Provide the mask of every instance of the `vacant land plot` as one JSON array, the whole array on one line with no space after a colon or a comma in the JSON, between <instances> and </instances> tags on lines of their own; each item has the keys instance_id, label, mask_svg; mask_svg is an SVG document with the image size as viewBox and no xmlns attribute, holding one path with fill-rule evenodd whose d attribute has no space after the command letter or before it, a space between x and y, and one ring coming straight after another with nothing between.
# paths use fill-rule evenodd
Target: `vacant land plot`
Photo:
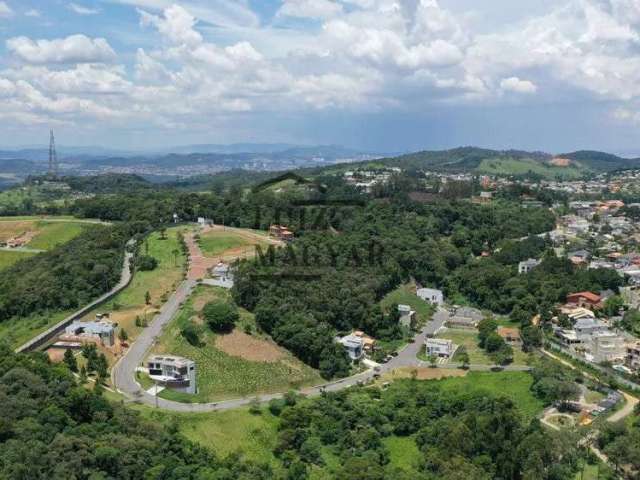
<instances>
[{"instance_id":1,"label":"vacant land plot","mask_svg":"<svg viewBox=\"0 0 640 480\"><path fill-rule=\"evenodd\" d=\"M0 242L5 242L8 240L20 237L24 238L27 242L24 246L32 249L49 250L57 246L67 242L79 235L86 226L85 223L66 217L42 219L37 217L0 217Z\"/></svg>"},{"instance_id":2,"label":"vacant land plot","mask_svg":"<svg viewBox=\"0 0 640 480\"><path fill-rule=\"evenodd\" d=\"M273 244L279 243L265 235L264 233L251 230L230 228L215 227L205 229L201 234L198 242L204 256L211 258L218 258L224 261L232 259L246 257L254 254L256 245L263 247Z\"/></svg>"},{"instance_id":3,"label":"vacant land plot","mask_svg":"<svg viewBox=\"0 0 640 480\"><path fill-rule=\"evenodd\" d=\"M439 338L450 339L455 344L464 348L469 356L470 364L487 365L493 365L494 363L484 350L478 346L478 337L476 331L468 330L447 329L438 335ZM514 354L513 361L513 365L527 365L528 355L522 351L520 347L514 345L513 350ZM462 350L459 347L453 359L454 362L460 361L459 357Z\"/></svg>"},{"instance_id":4,"label":"vacant land plot","mask_svg":"<svg viewBox=\"0 0 640 480\"><path fill-rule=\"evenodd\" d=\"M202 234L200 237L199 243L204 255L209 257L216 256L230 249L250 245L249 240L237 234L221 231L213 230Z\"/></svg>"},{"instance_id":5,"label":"vacant land plot","mask_svg":"<svg viewBox=\"0 0 640 480\"><path fill-rule=\"evenodd\" d=\"M386 295L380 303L382 308L387 312L393 304L400 304L409 305L416 313L419 322L423 323L430 319L435 311L435 307L416 296L416 286L412 283L408 283L400 286L396 289Z\"/></svg>"},{"instance_id":6,"label":"vacant land plot","mask_svg":"<svg viewBox=\"0 0 640 480\"><path fill-rule=\"evenodd\" d=\"M438 380L443 378L456 377L461 377L467 374L467 370L457 369L446 369L422 367L418 368L408 367L403 367L398 369L397 369L383 375L378 383L381 384L385 382L416 377L417 380Z\"/></svg>"},{"instance_id":7,"label":"vacant land plot","mask_svg":"<svg viewBox=\"0 0 640 480\"><path fill-rule=\"evenodd\" d=\"M528 372L469 372L466 376L458 378L449 378L438 381L441 387L447 390L466 392L485 392L489 395L506 397L512 400L527 420L532 419L543 410L544 406L542 401L536 398L531 392L533 378Z\"/></svg>"},{"instance_id":8,"label":"vacant land plot","mask_svg":"<svg viewBox=\"0 0 640 480\"><path fill-rule=\"evenodd\" d=\"M84 319L93 319L97 313L110 312L113 320L126 330L130 339L135 339L142 329L134 324L136 316L151 322L160 307L183 278L183 269L186 259L182 252L178 238L179 227L167 230L166 238L162 238L158 232L152 233L142 247L142 253L154 257L158 261L158 265L153 271L137 271L128 287L107 303L87 314ZM150 305L145 304L145 295L148 290L151 301Z\"/></svg>"},{"instance_id":9,"label":"vacant land plot","mask_svg":"<svg viewBox=\"0 0 640 480\"><path fill-rule=\"evenodd\" d=\"M8 320L0 323L0 340L6 341L13 349L25 343L30 339L46 330L50 327L61 321L72 313L72 311L67 311L63 312L58 312L53 315L35 315L28 317Z\"/></svg>"},{"instance_id":10,"label":"vacant land plot","mask_svg":"<svg viewBox=\"0 0 640 480\"><path fill-rule=\"evenodd\" d=\"M165 330L154 352L172 354L186 357L195 361L198 369L198 395L187 395L168 390L161 392L160 397L182 401L206 402L257 394L278 392L322 382L317 372L302 363L285 350L279 347L269 337L256 334L255 322L251 313L241 309L240 331L236 330L233 334L221 336L210 331L200 317L202 306L208 301L215 299L232 302L228 290L215 287L199 286ZM188 343L180 333L181 329L188 321L201 325L201 345L195 346ZM255 333L251 335L243 333L245 329Z\"/></svg>"},{"instance_id":11,"label":"vacant land plot","mask_svg":"<svg viewBox=\"0 0 640 480\"><path fill-rule=\"evenodd\" d=\"M580 177L586 170L586 169L571 165L565 167L552 165L531 159L499 158L495 159L486 159L482 161L476 170L480 173L492 174L517 175L523 175L530 172L541 175L546 178L552 178L561 177L565 179L572 179Z\"/></svg>"}]
</instances>

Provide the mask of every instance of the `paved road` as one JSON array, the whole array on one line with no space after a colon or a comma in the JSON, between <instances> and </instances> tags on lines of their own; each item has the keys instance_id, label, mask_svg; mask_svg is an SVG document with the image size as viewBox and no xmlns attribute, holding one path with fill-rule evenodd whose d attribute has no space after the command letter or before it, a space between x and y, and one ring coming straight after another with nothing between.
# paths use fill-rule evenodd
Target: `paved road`
<instances>
[{"instance_id":1,"label":"paved road","mask_svg":"<svg viewBox=\"0 0 640 480\"><path fill-rule=\"evenodd\" d=\"M66 326L85 315L93 309L125 288L130 282L132 277L132 273L130 269L130 261L133 255L130 251L125 250L121 278L117 285L110 291L89 304L30 340L26 343L16 349L17 353L34 350L45 344L54 337L63 331Z\"/></svg>"},{"instance_id":2,"label":"paved road","mask_svg":"<svg viewBox=\"0 0 640 480\"><path fill-rule=\"evenodd\" d=\"M207 412L233 409L248 405L257 398L261 402L267 402L273 399L282 397L284 393L280 393L246 397L210 403L182 403L155 397L142 389L135 379L136 368L140 366L155 340L179 309L180 303L186 299L192 291L197 282L188 280L182 283L176 292L163 307L161 311L124 356L113 369L112 378L115 388L130 399L163 409L180 412ZM424 367L429 365L417 358L426 337L433 334L442 328L448 316L446 310L440 308L433 318L415 338L413 343L409 344L387 363L380 365L378 373L371 369L353 376L316 386L302 389L301 393L308 396L316 396L325 391L331 392L340 390L372 380L376 373L383 374L402 367ZM531 368L524 366L506 366L503 370L512 371L525 371ZM487 365L470 365L471 370L489 371L492 367ZM446 364L435 367L450 369L459 368L454 364Z\"/></svg>"}]
</instances>

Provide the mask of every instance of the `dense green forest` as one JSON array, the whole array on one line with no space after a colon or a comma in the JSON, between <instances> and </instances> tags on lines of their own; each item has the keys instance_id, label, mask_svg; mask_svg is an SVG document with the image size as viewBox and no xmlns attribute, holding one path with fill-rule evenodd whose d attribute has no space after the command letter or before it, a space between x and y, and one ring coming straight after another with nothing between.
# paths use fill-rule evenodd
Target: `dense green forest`
<instances>
[{"instance_id":1,"label":"dense green forest","mask_svg":"<svg viewBox=\"0 0 640 480\"><path fill-rule=\"evenodd\" d=\"M131 225L112 226L93 226L69 242L51 250L21 261L0 272L0 322L13 317L24 317L38 313L50 313L82 307L102 294L107 292L117 284L121 275L125 244L134 232Z\"/></svg>"},{"instance_id":2,"label":"dense green forest","mask_svg":"<svg viewBox=\"0 0 640 480\"><path fill-rule=\"evenodd\" d=\"M124 407L110 403L97 393L78 385L70 371L62 365L51 366L44 354L15 355L7 348L0 345L0 479L7 480L196 480L269 480L274 478L269 466L257 466L232 456L224 460L216 458L215 454L189 442L175 433L175 429L165 428L141 419L138 414Z\"/></svg>"}]
</instances>

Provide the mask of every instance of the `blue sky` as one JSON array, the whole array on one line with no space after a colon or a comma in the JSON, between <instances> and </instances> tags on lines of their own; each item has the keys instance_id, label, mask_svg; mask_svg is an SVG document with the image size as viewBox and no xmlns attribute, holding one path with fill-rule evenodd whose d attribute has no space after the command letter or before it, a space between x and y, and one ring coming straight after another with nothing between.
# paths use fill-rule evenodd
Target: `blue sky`
<instances>
[{"instance_id":1,"label":"blue sky","mask_svg":"<svg viewBox=\"0 0 640 480\"><path fill-rule=\"evenodd\" d=\"M281 142L312 144L329 143L382 151L404 151L465 145L546 150L557 153L584 148L623 152L639 151L638 126L640 122L640 2L634 0L257 0L0 0L0 146L45 144L49 127L55 129L59 143L67 145L95 145L142 149L194 143Z\"/></svg>"}]
</instances>

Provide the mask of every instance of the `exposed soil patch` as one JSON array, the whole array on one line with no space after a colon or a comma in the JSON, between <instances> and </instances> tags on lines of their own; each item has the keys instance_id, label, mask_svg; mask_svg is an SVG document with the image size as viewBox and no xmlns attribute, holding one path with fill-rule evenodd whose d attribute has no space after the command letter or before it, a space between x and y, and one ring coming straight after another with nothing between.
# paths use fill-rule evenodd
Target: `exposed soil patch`
<instances>
[{"instance_id":1,"label":"exposed soil patch","mask_svg":"<svg viewBox=\"0 0 640 480\"><path fill-rule=\"evenodd\" d=\"M49 358L52 363L59 363L63 361L65 352L65 349L53 348L49 348L46 352Z\"/></svg>"},{"instance_id":2,"label":"exposed soil patch","mask_svg":"<svg viewBox=\"0 0 640 480\"><path fill-rule=\"evenodd\" d=\"M236 329L232 333L225 335L220 335L216 337L216 347L229 355L239 357L249 361L274 363L286 357L281 350L275 345L267 341L250 336Z\"/></svg>"},{"instance_id":3,"label":"exposed soil patch","mask_svg":"<svg viewBox=\"0 0 640 480\"><path fill-rule=\"evenodd\" d=\"M383 381L389 381L412 377L412 372L415 371L417 375L415 379L422 380L433 380L450 377L461 377L466 375L467 371L459 369L427 368L420 368L402 367L382 376Z\"/></svg>"}]
</instances>

